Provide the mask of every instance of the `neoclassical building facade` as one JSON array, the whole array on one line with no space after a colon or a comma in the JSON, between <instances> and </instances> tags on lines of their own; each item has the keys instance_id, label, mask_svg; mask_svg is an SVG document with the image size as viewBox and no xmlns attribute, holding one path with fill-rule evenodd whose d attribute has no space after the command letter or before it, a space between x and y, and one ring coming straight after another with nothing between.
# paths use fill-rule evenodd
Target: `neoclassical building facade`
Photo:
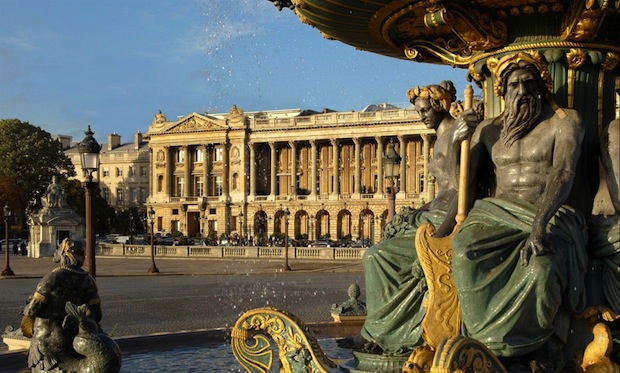
<instances>
[{"instance_id":1,"label":"neoclassical building facade","mask_svg":"<svg viewBox=\"0 0 620 373\"><path fill-rule=\"evenodd\" d=\"M396 196L396 210L403 206L416 207L434 197L434 185L427 166L433 151L434 131L427 129L414 109L395 109L354 112L304 112L298 109L254 112L245 112L233 105L229 113L217 114L195 113L170 121L159 111L144 137L148 138L150 154L150 187L147 210L151 205L156 212L155 229L163 234L178 231L191 237L212 235L216 236L236 234L255 239L283 233L288 221L288 233L290 238L365 238L377 243L386 218L388 205L383 160L388 144L392 141L401 157L399 190Z\"/></svg>"}]
</instances>

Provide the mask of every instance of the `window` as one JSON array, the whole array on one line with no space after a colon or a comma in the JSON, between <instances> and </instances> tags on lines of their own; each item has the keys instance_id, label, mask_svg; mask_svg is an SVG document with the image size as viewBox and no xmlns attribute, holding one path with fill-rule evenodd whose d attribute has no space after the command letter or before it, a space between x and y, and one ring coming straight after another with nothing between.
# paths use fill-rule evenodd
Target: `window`
<instances>
[{"instance_id":1,"label":"window","mask_svg":"<svg viewBox=\"0 0 620 373\"><path fill-rule=\"evenodd\" d=\"M128 169L128 177L130 177L134 176L135 173L134 168L133 166L129 166Z\"/></svg>"},{"instance_id":2,"label":"window","mask_svg":"<svg viewBox=\"0 0 620 373\"><path fill-rule=\"evenodd\" d=\"M107 167L103 167L103 177L109 177L110 175L109 167L105 166Z\"/></svg>"},{"instance_id":3,"label":"window","mask_svg":"<svg viewBox=\"0 0 620 373\"><path fill-rule=\"evenodd\" d=\"M119 188L118 188L116 192L116 197L117 205L122 205L124 202L123 189Z\"/></svg>"},{"instance_id":4,"label":"window","mask_svg":"<svg viewBox=\"0 0 620 373\"><path fill-rule=\"evenodd\" d=\"M106 202L110 203L110 190L107 188L103 188L102 193L103 197L106 201Z\"/></svg>"},{"instance_id":5,"label":"window","mask_svg":"<svg viewBox=\"0 0 620 373\"><path fill-rule=\"evenodd\" d=\"M195 154L195 162L203 162L204 160L204 153L202 149L201 148L197 148Z\"/></svg>"},{"instance_id":6,"label":"window","mask_svg":"<svg viewBox=\"0 0 620 373\"><path fill-rule=\"evenodd\" d=\"M196 192L196 196L203 196L204 194L205 189L204 188L204 177L202 176L198 176L193 180L195 180L194 189Z\"/></svg>"},{"instance_id":7,"label":"window","mask_svg":"<svg viewBox=\"0 0 620 373\"><path fill-rule=\"evenodd\" d=\"M116 167L116 177L122 177L123 175L123 171L122 167Z\"/></svg>"},{"instance_id":8,"label":"window","mask_svg":"<svg viewBox=\"0 0 620 373\"><path fill-rule=\"evenodd\" d=\"M159 175L157 181L157 192L163 192L163 175Z\"/></svg>"},{"instance_id":9,"label":"window","mask_svg":"<svg viewBox=\"0 0 620 373\"><path fill-rule=\"evenodd\" d=\"M128 202L131 203L136 203L137 201L135 188L131 187L128 190Z\"/></svg>"},{"instance_id":10,"label":"window","mask_svg":"<svg viewBox=\"0 0 620 373\"><path fill-rule=\"evenodd\" d=\"M148 167L144 166L141 166L140 169L140 176L148 176Z\"/></svg>"},{"instance_id":11,"label":"window","mask_svg":"<svg viewBox=\"0 0 620 373\"><path fill-rule=\"evenodd\" d=\"M179 149L177 152L176 162L179 163L184 163L185 159L185 150L183 149Z\"/></svg>"},{"instance_id":12,"label":"window","mask_svg":"<svg viewBox=\"0 0 620 373\"><path fill-rule=\"evenodd\" d=\"M175 185L176 186L175 191L175 196L177 197L181 197L185 195L185 181L184 177L180 176L178 176L174 179L176 180Z\"/></svg>"},{"instance_id":13,"label":"window","mask_svg":"<svg viewBox=\"0 0 620 373\"><path fill-rule=\"evenodd\" d=\"M419 176L419 193L420 193L424 192L425 182L424 173L420 173Z\"/></svg>"},{"instance_id":14,"label":"window","mask_svg":"<svg viewBox=\"0 0 620 373\"><path fill-rule=\"evenodd\" d=\"M215 188L216 194L214 195L221 196L223 191L223 186L222 177L220 176L215 176Z\"/></svg>"},{"instance_id":15,"label":"window","mask_svg":"<svg viewBox=\"0 0 620 373\"><path fill-rule=\"evenodd\" d=\"M214 161L217 162L222 162L223 160L223 149L221 146L217 146L214 150Z\"/></svg>"},{"instance_id":16,"label":"window","mask_svg":"<svg viewBox=\"0 0 620 373\"><path fill-rule=\"evenodd\" d=\"M139 198L138 196L139 203L146 203L147 198L148 196L148 192L146 187L140 187L139 192Z\"/></svg>"}]
</instances>

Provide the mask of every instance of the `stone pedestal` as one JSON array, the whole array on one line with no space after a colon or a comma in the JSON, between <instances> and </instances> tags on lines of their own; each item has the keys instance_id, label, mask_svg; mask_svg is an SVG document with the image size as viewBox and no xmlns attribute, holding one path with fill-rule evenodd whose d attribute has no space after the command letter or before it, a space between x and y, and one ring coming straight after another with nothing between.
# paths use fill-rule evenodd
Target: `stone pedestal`
<instances>
[{"instance_id":1,"label":"stone pedestal","mask_svg":"<svg viewBox=\"0 0 620 373\"><path fill-rule=\"evenodd\" d=\"M28 256L38 258L43 257L52 256L63 239L68 237L75 241L84 240L85 234L85 230L84 219L68 206L64 191L58 181L56 176L48 187L46 194L42 199L43 209L36 215L31 216L28 222L30 233L30 241L28 251Z\"/></svg>"}]
</instances>

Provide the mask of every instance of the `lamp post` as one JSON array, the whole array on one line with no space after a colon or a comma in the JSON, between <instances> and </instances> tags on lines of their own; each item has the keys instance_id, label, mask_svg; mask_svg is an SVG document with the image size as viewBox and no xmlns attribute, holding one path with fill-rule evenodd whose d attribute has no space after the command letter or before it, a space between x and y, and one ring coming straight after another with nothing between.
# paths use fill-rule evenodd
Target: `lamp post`
<instances>
[{"instance_id":1,"label":"lamp post","mask_svg":"<svg viewBox=\"0 0 620 373\"><path fill-rule=\"evenodd\" d=\"M239 225L239 234L242 241L245 241L245 238L243 230L244 220L243 222L244 215L242 210L240 210L239 215L239 220L240 218Z\"/></svg>"},{"instance_id":2,"label":"lamp post","mask_svg":"<svg viewBox=\"0 0 620 373\"><path fill-rule=\"evenodd\" d=\"M95 139L89 125L87 130L85 131L86 137L78 144L77 148L80 155L81 167L84 172L88 175L88 180L83 183L85 190L85 209L86 231L86 268L93 278L96 278L95 243L92 221L92 193L98 183L93 181L93 173L97 171L99 166L99 154L101 147Z\"/></svg>"},{"instance_id":3,"label":"lamp post","mask_svg":"<svg viewBox=\"0 0 620 373\"><path fill-rule=\"evenodd\" d=\"M154 235L154 231L155 213L154 208L153 210L152 205L148 212L148 218L151 228L150 233L151 255L151 265L148 271L148 273L159 273L159 271L155 263L154 254L155 256Z\"/></svg>"},{"instance_id":4,"label":"lamp post","mask_svg":"<svg viewBox=\"0 0 620 373\"><path fill-rule=\"evenodd\" d=\"M5 268L0 275L5 276L14 276L14 273L10 267L9 260L10 262L9 255L9 222L12 212L7 202L4 207L3 211L4 215L5 229Z\"/></svg>"},{"instance_id":5,"label":"lamp post","mask_svg":"<svg viewBox=\"0 0 620 373\"><path fill-rule=\"evenodd\" d=\"M133 244L133 238L134 226L133 228L134 222L134 218L133 213L130 209L129 212L129 226L130 234L129 243L132 244Z\"/></svg>"},{"instance_id":6,"label":"lamp post","mask_svg":"<svg viewBox=\"0 0 620 373\"><path fill-rule=\"evenodd\" d=\"M385 177L388 181L389 185L387 188L388 202L388 214L385 222L390 222L393 218L395 214L395 198L398 191L397 183L400 176L400 167L401 157L395 150L393 140L390 141L384 160Z\"/></svg>"},{"instance_id":7,"label":"lamp post","mask_svg":"<svg viewBox=\"0 0 620 373\"><path fill-rule=\"evenodd\" d=\"M283 215L285 223L285 233L284 250L284 254L285 260L283 268L283 271L291 271L291 269L288 262L288 240L289 236L288 232L289 228L289 222L290 212L288 208L287 208L283 211Z\"/></svg>"},{"instance_id":8,"label":"lamp post","mask_svg":"<svg viewBox=\"0 0 620 373\"><path fill-rule=\"evenodd\" d=\"M370 220L370 227L369 231L370 231L369 237L369 241L370 245L372 245L374 240L374 229L375 219L374 215L371 215Z\"/></svg>"}]
</instances>

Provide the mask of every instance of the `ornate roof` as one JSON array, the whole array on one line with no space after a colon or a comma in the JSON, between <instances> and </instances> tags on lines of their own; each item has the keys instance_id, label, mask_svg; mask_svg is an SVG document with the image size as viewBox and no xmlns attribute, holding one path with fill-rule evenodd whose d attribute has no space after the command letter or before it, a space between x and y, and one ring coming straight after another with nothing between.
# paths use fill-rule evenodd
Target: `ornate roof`
<instances>
[{"instance_id":1,"label":"ornate roof","mask_svg":"<svg viewBox=\"0 0 620 373\"><path fill-rule=\"evenodd\" d=\"M363 50L401 59L465 67L492 54L500 54L518 49L571 48L583 48L620 53L620 1L592 0L404 0L270 0L280 9L289 8L305 23L318 29L326 38L337 40Z\"/></svg>"}]
</instances>

